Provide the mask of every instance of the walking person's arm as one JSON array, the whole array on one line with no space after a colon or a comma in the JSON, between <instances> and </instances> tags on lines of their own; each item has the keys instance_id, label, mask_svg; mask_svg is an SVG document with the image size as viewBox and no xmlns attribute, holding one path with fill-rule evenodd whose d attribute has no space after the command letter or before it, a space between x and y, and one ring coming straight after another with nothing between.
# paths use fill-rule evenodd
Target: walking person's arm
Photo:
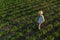
<instances>
[{"instance_id":1,"label":"walking person's arm","mask_svg":"<svg viewBox=\"0 0 60 40\"><path fill-rule=\"evenodd\" d=\"M44 23L45 21L44 16L42 14L43 21L40 23Z\"/></svg>"}]
</instances>

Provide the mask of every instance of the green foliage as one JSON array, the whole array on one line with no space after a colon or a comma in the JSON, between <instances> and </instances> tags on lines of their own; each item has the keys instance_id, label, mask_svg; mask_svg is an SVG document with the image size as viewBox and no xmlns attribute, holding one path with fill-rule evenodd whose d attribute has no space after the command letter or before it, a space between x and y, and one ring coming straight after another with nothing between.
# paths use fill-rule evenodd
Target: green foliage
<instances>
[{"instance_id":1,"label":"green foliage","mask_svg":"<svg viewBox=\"0 0 60 40\"><path fill-rule=\"evenodd\" d=\"M44 39L45 40L54 40L54 37L50 36Z\"/></svg>"},{"instance_id":2,"label":"green foliage","mask_svg":"<svg viewBox=\"0 0 60 40\"><path fill-rule=\"evenodd\" d=\"M7 40L19 40L17 39L22 40L42 40L40 39L47 40L54 40L56 36L57 37L60 36L59 32L60 30L59 25L60 27L60 15L59 10L60 12L59 4L60 6L60 1L56 0L47 0L49 1L45 0L0 0L0 39ZM43 25L46 27L44 28L43 28L40 30L38 30L38 25L37 20L38 16L38 12L40 9L43 10L46 22L45 20L45 24L47 25Z\"/></svg>"}]
</instances>

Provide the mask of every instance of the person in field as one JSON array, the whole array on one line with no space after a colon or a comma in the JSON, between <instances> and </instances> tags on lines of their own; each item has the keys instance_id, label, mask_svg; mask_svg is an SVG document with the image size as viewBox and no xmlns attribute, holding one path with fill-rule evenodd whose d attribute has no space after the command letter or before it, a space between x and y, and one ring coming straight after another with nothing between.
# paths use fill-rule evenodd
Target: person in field
<instances>
[{"instance_id":1,"label":"person in field","mask_svg":"<svg viewBox=\"0 0 60 40\"><path fill-rule=\"evenodd\" d=\"M41 28L41 24L42 26L45 21L42 9L41 11L37 12L39 13L38 22L39 25L38 26L39 31Z\"/></svg>"}]
</instances>

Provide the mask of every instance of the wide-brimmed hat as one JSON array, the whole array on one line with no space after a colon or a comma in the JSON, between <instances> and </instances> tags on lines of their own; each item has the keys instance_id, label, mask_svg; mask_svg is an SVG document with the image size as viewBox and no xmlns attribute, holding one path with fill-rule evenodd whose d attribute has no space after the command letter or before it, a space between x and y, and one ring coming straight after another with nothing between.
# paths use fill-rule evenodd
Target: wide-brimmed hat
<instances>
[{"instance_id":1,"label":"wide-brimmed hat","mask_svg":"<svg viewBox=\"0 0 60 40\"><path fill-rule=\"evenodd\" d=\"M43 11L39 11L39 14L43 14Z\"/></svg>"}]
</instances>

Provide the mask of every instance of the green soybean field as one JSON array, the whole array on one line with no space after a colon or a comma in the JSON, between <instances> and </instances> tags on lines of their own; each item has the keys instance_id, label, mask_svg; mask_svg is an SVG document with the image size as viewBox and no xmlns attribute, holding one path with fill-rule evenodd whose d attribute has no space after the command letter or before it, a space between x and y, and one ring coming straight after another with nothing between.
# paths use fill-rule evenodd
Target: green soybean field
<instances>
[{"instance_id":1,"label":"green soybean field","mask_svg":"<svg viewBox=\"0 0 60 40\"><path fill-rule=\"evenodd\" d=\"M60 40L60 0L0 0L0 40ZM43 28L40 30L38 30L38 22L37 24L38 16L38 12L39 10L43 10L45 19L45 23L44 28Z\"/></svg>"}]
</instances>

